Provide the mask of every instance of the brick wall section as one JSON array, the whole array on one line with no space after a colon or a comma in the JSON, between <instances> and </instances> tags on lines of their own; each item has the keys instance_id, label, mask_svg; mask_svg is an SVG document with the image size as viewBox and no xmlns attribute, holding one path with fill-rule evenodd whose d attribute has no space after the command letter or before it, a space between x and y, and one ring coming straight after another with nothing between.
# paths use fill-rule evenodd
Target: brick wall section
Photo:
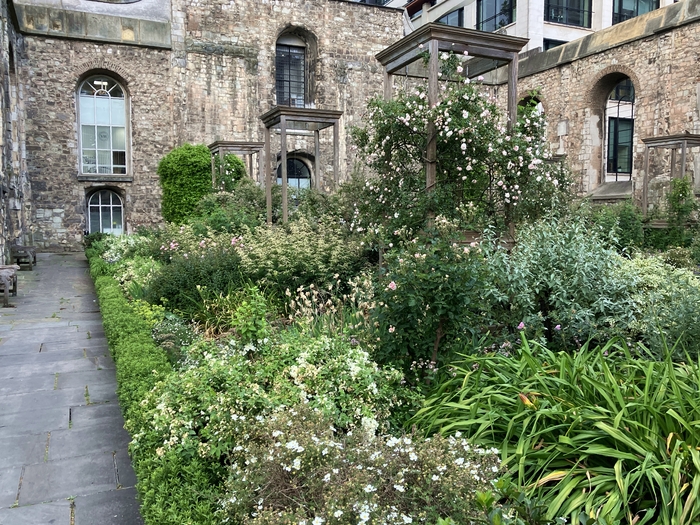
<instances>
[{"instance_id":1,"label":"brick wall section","mask_svg":"<svg viewBox=\"0 0 700 525\"><path fill-rule=\"evenodd\" d=\"M175 146L186 142L207 144L217 140L263 140L263 127L258 117L272 106L274 94L274 59L276 38L285 27L298 26L314 34L318 42L318 59L315 64L316 107L343 110L340 140L341 171L344 178L350 172L355 158L348 153L349 139L346 127L358 123L369 97L382 91L382 70L373 55L403 36L401 11L335 0L172 0L172 50L26 35L20 74L27 92L26 111L28 168L33 190L35 242L46 250L79 249L85 224L86 194L98 185L115 189L125 198L126 230L160 221L160 192L156 170L159 159ZM76 92L81 76L96 69L111 71L123 80L131 101L131 161L133 182L79 182ZM326 179L331 175L331 130L322 133L322 169ZM291 138L289 150L298 149L313 153L313 146L307 138Z\"/></svg>"}]
</instances>

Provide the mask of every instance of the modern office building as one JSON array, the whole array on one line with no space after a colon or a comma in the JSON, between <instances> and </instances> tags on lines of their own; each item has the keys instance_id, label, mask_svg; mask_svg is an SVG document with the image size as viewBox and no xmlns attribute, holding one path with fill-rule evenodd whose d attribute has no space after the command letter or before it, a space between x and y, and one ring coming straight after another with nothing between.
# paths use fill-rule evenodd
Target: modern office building
<instances>
[{"instance_id":1,"label":"modern office building","mask_svg":"<svg viewBox=\"0 0 700 525\"><path fill-rule=\"evenodd\" d=\"M536 0L390 0L388 6L405 8L405 30L409 32L429 22L435 22L492 32L496 31L530 39L524 51L549 49L673 3L673 0Z\"/></svg>"}]
</instances>

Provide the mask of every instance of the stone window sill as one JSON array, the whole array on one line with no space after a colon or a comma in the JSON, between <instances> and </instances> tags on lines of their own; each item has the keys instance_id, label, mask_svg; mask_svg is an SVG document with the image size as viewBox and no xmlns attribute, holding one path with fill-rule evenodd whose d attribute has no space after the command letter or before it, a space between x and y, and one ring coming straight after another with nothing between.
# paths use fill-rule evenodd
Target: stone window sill
<instances>
[{"instance_id":1,"label":"stone window sill","mask_svg":"<svg viewBox=\"0 0 700 525\"><path fill-rule=\"evenodd\" d=\"M78 174L78 180L84 182L133 182L133 177L129 175L117 175L95 174Z\"/></svg>"}]
</instances>

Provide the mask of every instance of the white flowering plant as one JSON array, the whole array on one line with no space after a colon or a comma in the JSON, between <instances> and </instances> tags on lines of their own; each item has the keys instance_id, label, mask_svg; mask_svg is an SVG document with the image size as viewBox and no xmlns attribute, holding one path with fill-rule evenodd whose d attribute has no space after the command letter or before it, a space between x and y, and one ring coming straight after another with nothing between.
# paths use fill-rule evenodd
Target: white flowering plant
<instances>
[{"instance_id":1,"label":"white flowering plant","mask_svg":"<svg viewBox=\"0 0 700 525\"><path fill-rule=\"evenodd\" d=\"M384 524L436 523L438 519L450 517L457 523L488 523L475 500L478 491L487 491L500 472L498 450L474 447L460 436L427 438L413 434L398 436L379 435L370 439L361 432L342 433L323 413L304 407L281 409L265 417L251 432L249 438L234 454L224 497L221 501L221 523L261 525Z\"/></svg>"},{"instance_id":2,"label":"white flowering plant","mask_svg":"<svg viewBox=\"0 0 700 525\"><path fill-rule=\"evenodd\" d=\"M568 199L571 188L570 175L557 163L553 163L546 139L544 118L531 104L523 106L516 122L509 129L505 118L486 86L460 75L455 55L441 54L444 72L440 80L439 101L431 108L427 100L427 88L422 85L399 92L393 100L375 98L369 104L364 127L353 129L354 140L367 165L375 175L367 177L362 185L353 184L354 202L350 226L355 232L376 233L381 229L389 234L404 227L415 233L422 228L430 217L439 214L452 218L462 218L472 229L492 225L502 228L511 223L535 218ZM427 129L429 121L435 123L437 147L435 186L426 189L424 165L428 140Z\"/></svg>"}]
</instances>

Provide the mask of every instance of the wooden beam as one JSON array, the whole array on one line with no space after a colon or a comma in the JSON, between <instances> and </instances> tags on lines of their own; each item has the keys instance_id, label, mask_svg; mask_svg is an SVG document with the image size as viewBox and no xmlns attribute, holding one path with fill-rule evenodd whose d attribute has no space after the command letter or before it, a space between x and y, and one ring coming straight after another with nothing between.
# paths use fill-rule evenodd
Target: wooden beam
<instances>
[{"instance_id":1,"label":"wooden beam","mask_svg":"<svg viewBox=\"0 0 700 525\"><path fill-rule=\"evenodd\" d=\"M643 181L642 194L642 207L643 215L646 217L648 209L648 195L649 173L649 162L650 148L648 145L645 150L644 162L645 168Z\"/></svg>"},{"instance_id":2,"label":"wooden beam","mask_svg":"<svg viewBox=\"0 0 700 525\"><path fill-rule=\"evenodd\" d=\"M339 166L340 162L339 157L339 122L335 121L333 128L333 182L334 184L333 191L336 191L339 183Z\"/></svg>"},{"instance_id":3,"label":"wooden beam","mask_svg":"<svg viewBox=\"0 0 700 525\"><path fill-rule=\"evenodd\" d=\"M385 67L384 74L384 99L388 101L392 99L393 93L393 75L389 73Z\"/></svg>"}]
</instances>

